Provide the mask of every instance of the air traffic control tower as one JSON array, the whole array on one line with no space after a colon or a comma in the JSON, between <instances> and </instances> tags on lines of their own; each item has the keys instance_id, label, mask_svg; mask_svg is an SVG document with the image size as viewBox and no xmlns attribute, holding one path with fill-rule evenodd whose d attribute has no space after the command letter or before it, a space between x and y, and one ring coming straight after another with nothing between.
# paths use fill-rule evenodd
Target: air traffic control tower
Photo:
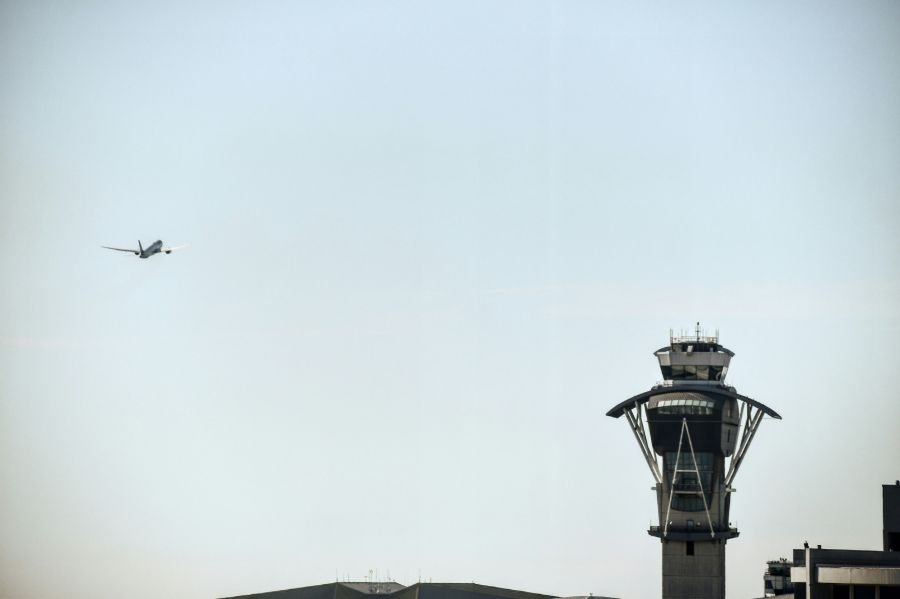
<instances>
[{"instance_id":1,"label":"air traffic control tower","mask_svg":"<svg viewBox=\"0 0 900 599\"><path fill-rule=\"evenodd\" d=\"M736 474L765 415L780 419L778 414L766 406L737 392L724 381L733 353L718 343L718 336L704 336L698 324L694 335L670 336L670 345L655 351L664 379L647 391L627 399L610 410L607 415L616 418L625 415L655 480L660 525L649 528L649 534L660 539L662 546L662 599L723 599L725 595L725 544L740 533L729 522L730 499Z\"/></svg>"}]
</instances>

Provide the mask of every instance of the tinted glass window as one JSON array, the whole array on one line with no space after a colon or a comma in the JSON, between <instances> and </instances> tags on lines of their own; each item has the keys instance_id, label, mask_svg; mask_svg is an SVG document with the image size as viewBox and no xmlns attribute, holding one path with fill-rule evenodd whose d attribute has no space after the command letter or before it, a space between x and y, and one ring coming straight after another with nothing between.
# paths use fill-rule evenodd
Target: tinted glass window
<instances>
[{"instance_id":1,"label":"tinted glass window","mask_svg":"<svg viewBox=\"0 0 900 599\"><path fill-rule=\"evenodd\" d=\"M697 473L695 470L695 463L689 450L683 450L678 460L678 468L679 472L675 473L677 452L665 452L664 457L664 464L667 480L672 487L675 493L672 499L672 508L681 511L704 511L703 497L696 493L702 490L706 497L707 503L711 498L714 457L712 453L704 452L695 453ZM699 471L699 480L697 475Z\"/></svg>"},{"instance_id":2,"label":"tinted glass window","mask_svg":"<svg viewBox=\"0 0 900 599\"><path fill-rule=\"evenodd\" d=\"M703 366L687 365L674 365L670 367L662 367L664 377L667 379L680 380L720 380L725 377L721 368L717 367L702 365Z\"/></svg>"},{"instance_id":3,"label":"tinted glass window","mask_svg":"<svg viewBox=\"0 0 900 599\"><path fill-rule=\"evenodd\" d=\"M677 415L694 415L709 416L714 415L716 402L705 399L662 399L657 403L656 408L658 414Z\"/></svg>"}]
</instances>

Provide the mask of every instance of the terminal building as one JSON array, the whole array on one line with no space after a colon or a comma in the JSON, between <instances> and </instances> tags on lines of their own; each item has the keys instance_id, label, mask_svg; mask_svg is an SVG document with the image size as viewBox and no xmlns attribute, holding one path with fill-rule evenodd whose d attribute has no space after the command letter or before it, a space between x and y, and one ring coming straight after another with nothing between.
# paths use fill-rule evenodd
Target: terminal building
<instances>
[{"instance_id":1,"label":"terminal building","mask_svg":"<svg viewBox=\"0 0 900 599\"><path fill-rule=\"evenodd\" d=\"M798 599L900 599L900 480L893 485L883 485L883 551L866 551L843 549L813 548L806 545L802 548L794 550L791 578L794 588L793 598Z\"/></svg>"}]
</instances>

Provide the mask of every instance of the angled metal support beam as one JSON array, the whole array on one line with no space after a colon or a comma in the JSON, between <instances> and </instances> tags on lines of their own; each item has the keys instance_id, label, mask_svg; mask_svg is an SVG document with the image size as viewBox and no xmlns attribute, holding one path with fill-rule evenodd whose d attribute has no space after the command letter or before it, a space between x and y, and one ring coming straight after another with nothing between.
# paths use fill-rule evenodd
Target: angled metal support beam
<instances>
[{"instance_id":1,"label":"angled metal support beam","mask_svg":"<svg viewBox=\"0 0 900 599\"><path fill-rule=\"evenodd\" d=\"M633 414L632 409L625 410L625 414L631 429L637 441L654 478L657 484L662 484L662 476L654 453L648 441L644 428L644 423L641 414L641 405L636 403L635 408L637 415Z\"/></svg>"},{"instance_id":2,"label":"angled metal support beam","mask_svg":"<svg viewBox=\"0 0 900 599\"><path fill-rule=\"evenodd\" d=\"M646 415L646 404L643 404L638 407L638 416L637 420L640 425L641 434L644 440L644 444L647 449L650 460L650 464L656 476L654 477L658 484L662 484L663 480L663 474L654 450L651 443L647 437L647 428L642 417L642 414Z\"/></svg>"},{"instance_id":3,"label":"angled metal support beam","mask_svg":"<svg viewBox=\"0 0 900 599\"><path fill-rule=\"evenodd\" d=\"M745 411L742 406L743 421L745 420L740 432L740 437L738 445L731 462L733 464L738 456L743 454L749 441L752 422L756 416L753 412L753 407L748 405ZM731 469L730 468L726 475L730 473Z\"/></svg>"},{"instance_id":4,"label":"angled metal support beam","mask_svg":"<svg viewBox=\"0 0 900 599\"><path fill-rule=\"evenodd\" d=\"M688 441L692 459L694 466L694 471L698 484L700 487L700 494L703 501L704 509L708 520L710 536L714 539L715 535L713 526L711 521L711 517L706 499L706 495L702 485L702 479L700 475L699 468L696 460L696 456L693 448L692 441L686 419L683 419L683 432L687 434ZM672 486L674 492L674 476Z\"/></svg>"},{"instance_id":5,"label":"angled metal support beam","mask_svg":"<svg viewBox=\"0 0 900 599\"><path fill-rule=\"evenodd\" d=\"M709 527L709 531L711 538L715 538L715 533L711 518L701 477L686 418L683 418L674 468L672 474L672 478L663 534L664 539L667 535L673 497L675 493L676 484L680 473L687 472L693 473L695 477L700 490L697 494L701 496ZM681 448L685 437L687 437L690 454L693 465L693 468L680 468L682 452Z\"/></svg>"},{"instance_id":6,"label":"angled metal support beam","mask_svg":"<svg viewBox=\"0 0 900 599\"><path fill-rule=\"evenodd\" d=\"M748 406L746 410L744 410L742 405L741 414L741 420L745 420L740 431L740 436L734 456L730 463L734 463L736 457L742 453L748 440L751 423L752 418L756 416L752 414L752 407ZM730 468L727 474L730 473Z\"/></svg>"},{"instance_id":7,"label":"angled metal support beam","mask_svg":"<svg viewBox=\"0 0 900 599\"><path fill-rule=\"evenodd\" d=\"M679 438L678 449L677 447L676 457L670 489L663 532L663 539L667 536L671 508L674 492L675 483L677 476L681 454L681 449L684 436L684 432L686 425L686 419L683 419L683 424Z\"/></svg>"},{"instance_id":8,"label":"angled metal support beam","mask_svg":"<svg viewBox=\"0 0 900 599\"><path fill-rule=\"evenodd\" d=\"M758 429L764 414L763 410L757 409L755 413L751 414L752 410L748 406L747 415L747 420L741 436L741 442L739 448L732 458L728 471L725 477L725 487L730 488L739 468Z\"/></svg>"},{"instance_id":9,"label":"angled metal support beam","mask_svg":"<svg viewBox=\"0 0 900 599\"><path fill-rule=\"evenodd\" d=\"M644 448L646 448L650 466L658 483L662 483L662 474L655 454L650 443L647 438L646 427L644 423L643 414L646 408L643 404L637 404L636 409L637 413L636 422L638 425L638 430L642 439Z\"/></svg>"}]
</instances>

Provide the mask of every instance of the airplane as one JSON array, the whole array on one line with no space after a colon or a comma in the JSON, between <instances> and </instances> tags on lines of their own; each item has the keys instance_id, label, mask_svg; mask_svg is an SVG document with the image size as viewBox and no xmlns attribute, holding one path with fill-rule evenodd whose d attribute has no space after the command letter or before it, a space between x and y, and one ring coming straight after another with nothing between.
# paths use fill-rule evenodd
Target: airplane
<instances>
[{"instance_id":1,"label":"airplane","mask_svg":"<svg viewBox=\"0 0 900 599\"><path fill-rule=\"evenodd\" d=\"M164 247L162 241L158 240L146 248L144 249L139 239L138 243L139 247L139 250L118 248L106 246L100 246L106 249L116 250L117 251L130 252L142 259L148 258L156 254L161 253L169 254L179 249L186 247L185 245L174 247Z\"/></svg>"}]
</instances>

